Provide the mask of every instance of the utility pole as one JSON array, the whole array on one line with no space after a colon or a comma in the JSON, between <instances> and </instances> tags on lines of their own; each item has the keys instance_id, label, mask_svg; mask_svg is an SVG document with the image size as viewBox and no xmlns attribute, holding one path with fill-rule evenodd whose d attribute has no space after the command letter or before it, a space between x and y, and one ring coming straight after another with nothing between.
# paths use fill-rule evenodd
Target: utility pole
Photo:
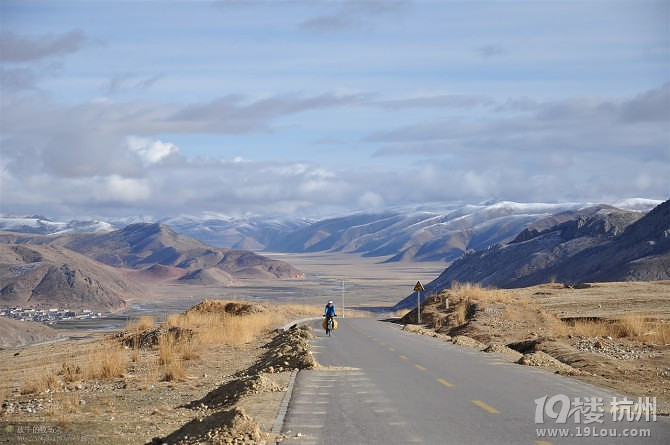
<instances>
[{"instance_id":1,"label":"utility pole","mask_svg":"<svg viewBox=\"0 0 670 445\"><path fill-rule=\"evenodd\" d=\"M345 282L343 279L341 283L342 301L342 318L344 318L344 296Z\"/></svg>"}]
</instances>

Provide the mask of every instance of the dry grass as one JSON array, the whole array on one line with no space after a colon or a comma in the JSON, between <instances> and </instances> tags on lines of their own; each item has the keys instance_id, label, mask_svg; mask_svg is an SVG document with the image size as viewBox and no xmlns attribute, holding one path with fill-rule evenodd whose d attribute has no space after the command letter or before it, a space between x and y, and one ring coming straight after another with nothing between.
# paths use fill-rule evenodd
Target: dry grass
<instances>
[{"instance_id":1,"label":"dry grass","mask_svg":"<svg viewBox=\"0 0 670 445\"><path fill-rule=\"evenodd\" d=\"M88 357L88 361L85 370L85 376L89 379L110 379L123 376L127 370L128 358L126 351L116 344L106 343L100 348L92 352Z\"/></svg>"},{"instance_id":2,"label":"dry grass","mask_svg":"<svg viewBox=\"0 0 670 445\"><path fill-rule=\"evenodd\" d=\"M71 414L74 413L78 413L80 410L80 397L79 392L72 392L67 396L63 402L63 407L64 411Z\"/></svg>"},{"instance_id":3,"label":"dry grass","mask_svg":"<svg viewBox=\"0 0 670 445\"><path fill-rule=\"evenodd\" d=\"M457 303L454 309L452 316L452 324L455 326L459 326L463 324L472 317L475 309L475 303L468 298L464 298Z\"/></svg>"},{"instance_id":4,"label":"dry grass","mask_svg":"<svg viewBox=\"0 0 670 445\"><path fill-rule=\"evenodd\" d=\"M319 316L324 314L324 305L293 304L294 303L284 304L279 303L277 307L291 314L300 315L312 315Z\"/></svg>"},{"instance_id":5,"label":"dry grass","mask_svg":"<svg viewBox=\"0 0 670 445\"><path fill-rule=\"evenodd\" d=\"M470 304L469 299L462 299L454 308L452 317L453 321L453 324L457 326L463 324L466 320L466 316L467 310Z\"/></svg>"},{"instance_id":6,"label":"dry grass","mask_svg":"<svg viewBox=\"0 0 670 445\"><path fill-rule=\"evenodd\" d=\"M50 370L38 375L24 383L21 393L24 394L38 394L46 391L47 390L53 390L60 389L64 385L53 370Z\"/></svg>"},{"instance_id":7,"label":"dry grass","mask_svg":"<svg viewBox=\"0 0 670 445\"><path fill-rule=\"evenodd\" d=\"M176 359L171 362L165 366L164 372L162 378L163 381L167 381L184 380L186 377L186 371L181 360Z\"/></svg>"},{"instance_id":8,"label":"dry grass","mask_svg":"<svg viewBox=\"0 0 670 445\"><path fill-rule=\"evenodd\" d=\"M128 331L135 331L140 332L152 329L156 327L156 322L155 317L151 316L141 316L138 318L134 318L129 320L127 328Z\"/></svg>"},{"instance_id":9,"label":"dry grass","mask_svg":"<svg viewBox=\"0 0 670 445\"><path fill-rule=\"evenodd\" d=\"M62 364L62 368L59 373L62 377L65 382L76 382L82 380L84 376L84 374L81 366L77 364L70 358Z\"/></svg>"},{"instance_id":10,"label":"dry grass","mask_svg":"<svg viewBox=\"0 0 670 445\"><path fill-rule=\"evenodd\" d=\"M185 341L181 343L181 358L187 361L199 359L200 355L197 348L199 343L194 339L189 341Z\"/></svg>"},{"instance_id":11,"label":"dry grass","mask_svg":"<svg viewBox=\"0 0 670 445\"><path fill-rule=\"evenodd\" d=\"M139 345L139 340L138 336L136 336L134 342L134 346L131 353L131 361L134 363L139 363L141 357Z\"/></svg>"},{"instance_id":12,"label":"dry grass","mask_svg":"<svg viewBox=\"0 0 670 445\"><path fill-rule=\"evenodd\" d=\"M251 342L261 334L267 331L277 324L279 320L274 311L268 311L239 316L235 316L222 313L210 313L198 311L169 316L166 324L192 330L196 333L197 341L203 345L219 344L236 345L245 344Z\"/></svg>"},{"instance_id":13,"label":"dry grass","mask_svg":"<svg viewBox=\"0 0 670 445\"><path fill-rule=\"evenodd\" d=\"M583 320L578 320L570 323L564 322L564 328L560 333L564 335L572 334L570 335L589 337L601 337L626 338L647 343L670 344L670 324L647 317L643 314L637 313L632 313L625 315L617 320L598 319L594 320L587 319Z\"/></svg>"},{"instance_id":14,"label":"dry grass","mask_svg":"<svg viewBox=\"0 0 670 445\"><path fill-rule=\"evenodd\" d=\"M169 334L167 335L162 335L159 339L159 365L167 365L173 363L176 359L179 354L180 346L181 348L180 342L177 341L174 335Z\"/></svg>"},{"instance_id":15,"label":"dry grass","mask_svg":"<svg viewBox=\"0 0 670 445\"><path fill-rule=\"evenodd\" d=\"M508 303L512 300L510 294L503 290L483 287L479 284L453 282L450 290L456 297L465 298L483 303Z\"/></svg>"}]
</instances>

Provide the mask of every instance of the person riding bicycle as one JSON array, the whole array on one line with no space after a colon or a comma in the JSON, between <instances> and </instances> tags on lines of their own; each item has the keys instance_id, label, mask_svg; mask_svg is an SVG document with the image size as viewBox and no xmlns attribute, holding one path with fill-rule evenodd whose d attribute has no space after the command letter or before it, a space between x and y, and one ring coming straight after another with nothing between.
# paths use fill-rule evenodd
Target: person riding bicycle
<instances>
[{"instance_id":1,"label":"person riding bicycle","mask_svg":"<svg viewBox=\"0 0 670 445\"><path fill-rule=\"evenodd\" d=\"M335 307L332 300L327 303L325 307L325 312L324 316L326 319L323 324L323 326L326 331L326 335L330 336L332 332L336 327L334 322L334 318L336 315Z\"/></svg>"},{"instance_id":2,"label":"person riding bicycle","mask_svg":"<svg viewBox=\"0 0 670 445\"><path fill-rule=\"evenodd\" d=\"M327 320L333 317L336 317L336 311L335 306L332 300L330 300L325 307L325 314L324 314Z\"/></svg>"}]
</instances>

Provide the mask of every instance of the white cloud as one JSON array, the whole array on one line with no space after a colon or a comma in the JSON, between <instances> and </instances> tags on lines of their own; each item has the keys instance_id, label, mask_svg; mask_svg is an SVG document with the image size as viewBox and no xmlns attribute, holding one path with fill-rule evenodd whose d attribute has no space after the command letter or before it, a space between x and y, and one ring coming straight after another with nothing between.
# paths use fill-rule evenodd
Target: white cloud
<instances>
[{"instance_id":1,"label":"white cloud","mask_svg":"<svg viewBox=\"0 0 670 445\"><path fill-rule=\"evenodd\" d=\"M134 136L128 136L126 139L129 148L138 154L145 162L156 163L169 156L179 154L179 150L177 146L171 143L158 140L152 140L145 138Z\"/></svg>"},{"instance_id":2,"label":"white cloud","mask_svg":"<svg viewBox=\"0 0 670 445\"><path fill-rule=\"evenodd\" d=\"M147 201L151 196L151 191L146 179L140 179L124 178L117 175L113 175L105 178L101 178L98 182L99 187L95 193L95 198L103 202L118 202L128 204L138 203Z\"/></svg>"},{"instance_id":3,"label":"white cloud","mask_svg":"<svg viewBox=\"0 0 670 445\"><path fill-rule=\"evenodd\" d=\"M384 206L384 198L380 194L370 191L366 191L358 200L358 206L362 209L369 210L373 210L371 211L382 209Z\"/></svg>"}]
</instances>

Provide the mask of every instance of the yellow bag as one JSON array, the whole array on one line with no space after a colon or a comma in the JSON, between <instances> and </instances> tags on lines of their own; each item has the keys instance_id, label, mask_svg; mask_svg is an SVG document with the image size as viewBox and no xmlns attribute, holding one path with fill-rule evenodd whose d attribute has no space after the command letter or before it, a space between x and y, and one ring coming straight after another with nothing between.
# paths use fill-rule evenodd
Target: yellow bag
<instances>
[{"instance_id":1,"label":"yellow bag","mask_svg":"<svg viewBox=\"0 0 670 445\"><path fill-rule=\"evenodd\" d=\"M333 330L336 330L338 326L338 324L337 320L333 318ZM325 330L327 325L327 321L325 320L323 320L322 325L323 329Z\"/></svg>"}]
</instances>

